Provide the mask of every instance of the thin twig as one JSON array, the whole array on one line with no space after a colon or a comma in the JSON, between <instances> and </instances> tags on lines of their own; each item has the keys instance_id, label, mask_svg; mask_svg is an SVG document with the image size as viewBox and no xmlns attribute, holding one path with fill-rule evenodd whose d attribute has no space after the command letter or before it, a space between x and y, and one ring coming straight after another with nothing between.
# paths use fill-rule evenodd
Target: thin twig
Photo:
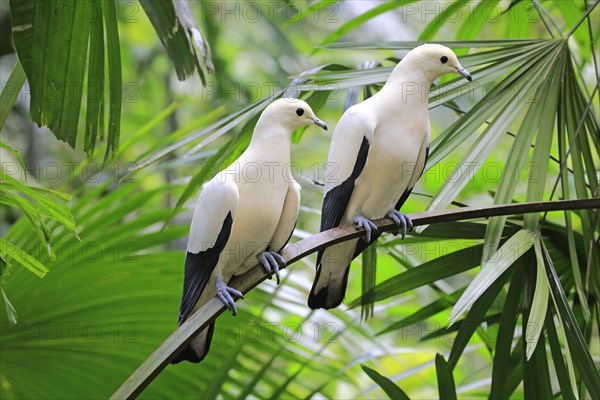
<instances>
[{"instance_id":1,"label":"thin twig","mask_svg":"<svg viewBox=\"0 0 600 400\"><path fill-rule=\"evenodd\" d=\"M600 0L597 0L586 12L575 25L569 32L566 37L569 37L573 35L573 34L586 19L589 15L595 8L600 2Z\"/></svg>"},{"instance_id":2,"label":"thin twig","mask_svg":"<svg viewBox=\"0 0 600 400\"><path fill-rule=\"evenodd\" d=\"M145 389L191 340L195 336L214 321L225 309L224 305L217 297L213 297L196 312L160 345L121 386L110 399L134 399ZM415 226L479 218L549 211L560 211L578 209L600 209L600 199L569 200L549 202L535 202L479 207L469 207L441 210L434 210L411 214L410 216ZM312 253L329 246L363 236L365 232L351 224L322 232L287 246L281 251L281 255L285 258L288 266ZM245 294L270 277L261 265L257 265L232 281L230 285ZM392 221L386 218L374 221L380 232L390 232L398 229Z\"/></svg>"},{"instance_id":3,"label":"thin twig","mask_svg":"<svg viewBox=\"0 0 600 400\"><path fill-rule=\"evenodd\" d=\"M532 3L538 14L541 20L549 34L550 34L551 38L555 37L550 27L546 21L544 17L544 14L548 17L554 26L554 27L557 31L559 36L561 36L561 30L545 8L540 4L538 0L533 0Z\"/></svg>"}]
</instances>

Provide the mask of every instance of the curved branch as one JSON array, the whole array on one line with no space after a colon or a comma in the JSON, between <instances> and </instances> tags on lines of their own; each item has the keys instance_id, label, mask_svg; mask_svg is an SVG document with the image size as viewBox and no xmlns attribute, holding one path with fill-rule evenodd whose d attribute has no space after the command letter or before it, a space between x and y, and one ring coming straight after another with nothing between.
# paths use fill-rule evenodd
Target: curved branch
<instances>
[{"instance_id":1,"label":"curved branch","mask_svg":"<svg viewBox=\"0 0 600 400\"><path fill-rule=\"evenodd\" d=\"M155 352L147 358L113 395L110 399L134 399L143 391L191 340L195 335L215 320L226 309L218 297L213 297L163 342ZM481 207L466 207L453 209L429 211L409 214L415 226L487 217L522 214L537 212L600 208L600 198L543 202L520 203L505 205L496 205ZM358 230L352 225L348 225L322 232L287 246L280 252L286 260L288 266L304 257L328 246L362 236L363 230ZM258 265L231 281L231 286L245 294L269 277L262 266ZM396 227L392 221L386 218L375 221L379 231L384 232L394 231Z\"/></svg>"}]
</instances>

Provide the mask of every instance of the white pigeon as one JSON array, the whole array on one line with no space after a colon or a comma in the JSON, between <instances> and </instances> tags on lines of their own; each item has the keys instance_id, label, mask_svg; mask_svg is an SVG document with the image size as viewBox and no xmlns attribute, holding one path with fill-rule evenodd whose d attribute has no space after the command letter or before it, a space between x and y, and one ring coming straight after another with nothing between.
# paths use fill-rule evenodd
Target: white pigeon
<instances>
[{"instance_id":1,"label":"white pigeon","mask_svg":"<svg viewBox=\"0 0 600 400\"><path fill-rule=\"evenodd\" d=\"M290 239L297 219L300 203L300 186L293 178L290 169L291 134L297 129L305 125L315 124L326 130L327 126L315 116L310 106L302 100L286 98L275 101L265 109L256 124L251 141L246 151L234 162L205 185L199 196L192 220L185 264L184 285L179 314L179 325L216 294L232 313L236 314L235 298L243 298L242 293L228 286L233 276L242 274L260 261L270 274L275 274L279 283L279 266L285 266L285 260L278 253ZM208 352L214 328L214 323L193 339L191 343L172 363L177 363L184 360L200 362Z\"/></svg>"},{"instance_id":2,"label":"white pigeon","mask_svg":"<svg viewBox=\"0 0 600 400\"><path fill-rule=\"evenodd\" d=\"M321 231L352 223L366 231L365 237L340 243L318 252L316 275L307 304L312 309L337 307L342 301L345 293L351 261L380 235L371 219L390 217L402 231L403 238L408 227L412 229L412 221L399 211L422 173L428 156L429 140L428 96L431 85L439 77L450 72L458 72L471 82L472 77L461 65L451 49L437 44L424 44L410 51L394 69L383 88L376 94L362 102L351 107L343 114L334 131L328 159L324 199L322 209Z\"/></svg>"}]
</instances>

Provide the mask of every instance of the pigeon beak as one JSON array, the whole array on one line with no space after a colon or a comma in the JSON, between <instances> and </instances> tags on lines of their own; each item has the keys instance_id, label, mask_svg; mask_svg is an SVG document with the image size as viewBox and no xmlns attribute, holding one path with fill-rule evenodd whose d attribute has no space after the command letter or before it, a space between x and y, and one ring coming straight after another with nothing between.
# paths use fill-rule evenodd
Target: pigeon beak
<instances>
[{"instance_id":1,"label":"pigeon beak","mask_svg":"<svg viewBox=\"0 0 600 400\"><path fill-rule=\"evenodd\" d=\"M313 122L318 126L327 131L328 130L327 126L324 122L319 119L315 117L314 119L313 117Z\"/></svg>"},{"instance_id":2,"label":"pigeon beak","mask_svg":"<svg viewBox=\"0 0 600 400\"><path fill-rule=\"evenodd\" d=\"M464 67L460 66L458 67L456 67L457 72L462 75L469 81L471 82L472 81L472 77L471 75Z\"/></svg>"}]
</instances>

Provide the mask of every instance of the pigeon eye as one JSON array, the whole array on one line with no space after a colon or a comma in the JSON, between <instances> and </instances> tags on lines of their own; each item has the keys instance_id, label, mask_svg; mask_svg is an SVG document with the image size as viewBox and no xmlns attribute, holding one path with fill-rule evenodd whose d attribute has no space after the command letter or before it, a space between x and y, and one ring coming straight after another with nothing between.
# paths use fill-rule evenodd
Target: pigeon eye
<instances>
[{"instance_id":1,"label":"pigeon eye","mask_svg":"<svg viewBox=\"0 0 600 400\"><path fill-rule=\"evenodd\" d=\"M296 113L298 116L302 116L304 113L304 109L300 108L299 107L296 111Z\"/></svg>"},{"instance_id":2,"label":"pigeon eye","mask_svg":"<svg viewBox=\"0 0 600 400\"><path fill-rule=\"evenodd\" d=\"M441 63L443 64L447 63L448 59L448 57L444 56L443 55L440 59Z\"/></svg>"}]
</instances>

